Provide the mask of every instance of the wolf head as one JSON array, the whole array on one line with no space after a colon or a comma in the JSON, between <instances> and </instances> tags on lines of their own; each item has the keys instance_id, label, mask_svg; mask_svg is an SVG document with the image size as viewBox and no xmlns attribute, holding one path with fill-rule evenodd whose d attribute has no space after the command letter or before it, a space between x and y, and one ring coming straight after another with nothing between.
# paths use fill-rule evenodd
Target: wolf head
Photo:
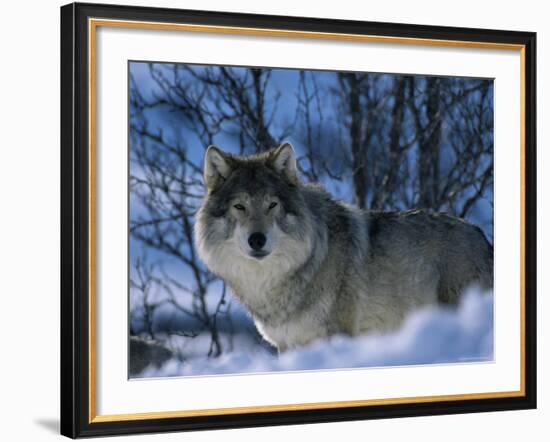
<instances>
[{"instance_id":1,"label":"wolf head","mask_svg":"<svg viewBox=\"0 0 550 442\"><path fill-rule=\"evenodd\" d=\"M210 269L221 276L232 280L255 276L243 274L258 272L264 274L281 275L304 262L311 252L313 223L311 214L304 201L302 184L299 180L294 150L290 144L286 143L277 148L261 154L243 157L228 154L214 146L208 147L204 162L204 179L207 191L197 217L195 228L196 239L200 256Z\"/></svg>"}]
</instances>

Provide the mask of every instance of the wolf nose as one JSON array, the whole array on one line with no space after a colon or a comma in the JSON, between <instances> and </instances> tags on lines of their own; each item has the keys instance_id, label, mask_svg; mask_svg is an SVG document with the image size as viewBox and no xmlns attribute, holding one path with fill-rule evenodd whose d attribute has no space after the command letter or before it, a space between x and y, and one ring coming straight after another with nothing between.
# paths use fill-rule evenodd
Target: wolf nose
<instances>
[{"instance_id":1,"label":"wolf nose","mask_svg":"<svg viewBox=\"0 0 550 442\"><path fill-rule=\"evenodd\" d=\"M248 242L250 246L253 250L258 251L262 249L266 242L266 237L263 233L259 232L254 232L256 233L251 234L248 239Z\"/></svg>"}]
</instances>

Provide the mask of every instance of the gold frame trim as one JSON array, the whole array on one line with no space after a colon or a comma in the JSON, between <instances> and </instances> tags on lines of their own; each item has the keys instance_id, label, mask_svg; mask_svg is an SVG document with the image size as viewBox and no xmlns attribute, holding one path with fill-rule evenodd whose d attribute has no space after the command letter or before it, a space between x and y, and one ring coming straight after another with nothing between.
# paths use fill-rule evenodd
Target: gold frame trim
<instances>
[{"instance_id":1,"label":"gold frame trim","mask_svg":"<svg viewBox=\"0 0 550 442\"><path fill-rule=\"evenodd\" d=\"M526 147L525 136L526 81L525 76L525 45L482 42L383 36L257 28L135 21L88 18L89 114L89 230L88 234L89 246L89 389L89 407L88 422L92 423L222 415L234 415L250 413L304 410L398 404L405 404L450 401L520 397L525 395L526 390L525 379L525 201L525 151ZM520 205L521 211L520 246L520 390L514 391L428 396L326 402L205 409L102 415L96 415L96 280L96 84L96 31L99 26L106 27L127 28L259 36L316 39L392 44L402 44L516 51L520 53Z\"/></svg>"}]
</instances>

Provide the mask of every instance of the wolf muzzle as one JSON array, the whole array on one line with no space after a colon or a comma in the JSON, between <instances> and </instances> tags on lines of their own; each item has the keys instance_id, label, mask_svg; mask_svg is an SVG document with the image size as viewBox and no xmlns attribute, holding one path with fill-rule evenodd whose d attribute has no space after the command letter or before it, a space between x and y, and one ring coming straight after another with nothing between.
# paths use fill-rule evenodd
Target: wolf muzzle
<instances>
[{"instance_id":1,"label":"wolf muzzle","mask_svg":"<svg viewBox=\"0 0 550 442\"><path fill-rule=\"evenodd\" d=\"M250 235L248 239L248 243L252 250L251 255L256 258L262 258L268 255L270 253L262 249L267 241L266 235L261 232L255 232Z\"/></svg>"},{"instance_id":2,"label":"wolf muzzle","mask_svg":"<svg viewBox=\"0 0 550 442\"><path fill-rule=\"evenodd\" d=\"M259 251L263 248L266 243L267 239L265 235L263 233L259 232L255 232L250 235L248 239L248 243L253 250L255 251Z\"/></svg>"}]
</instances>

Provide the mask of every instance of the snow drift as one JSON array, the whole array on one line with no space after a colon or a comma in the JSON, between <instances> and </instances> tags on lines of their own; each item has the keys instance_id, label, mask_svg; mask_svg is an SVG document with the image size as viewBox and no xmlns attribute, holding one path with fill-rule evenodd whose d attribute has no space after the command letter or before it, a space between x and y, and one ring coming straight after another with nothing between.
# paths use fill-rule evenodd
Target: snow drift
<instances>
[{"instance_id":1,"label":"snow drift","mask_svg":"<svg viewBox=\"0 0 550 442\"><path fill-rule=\"evenodd\" d=\"M327 340L314 342L309 346L277 356L256 348L249 351L235 351L216 358L195 357L182 361L172 358L159 367L149 366L137 377L154 377L248 373L346 368L397 366L424 364L493 361L493 293L483 293L470 289L464 296L459 307L454 309L441 306L434 306L418 309L408 316L399 330L387 334L374 333L360 337L335 336Z\"/></svg>"}]
</instances>

